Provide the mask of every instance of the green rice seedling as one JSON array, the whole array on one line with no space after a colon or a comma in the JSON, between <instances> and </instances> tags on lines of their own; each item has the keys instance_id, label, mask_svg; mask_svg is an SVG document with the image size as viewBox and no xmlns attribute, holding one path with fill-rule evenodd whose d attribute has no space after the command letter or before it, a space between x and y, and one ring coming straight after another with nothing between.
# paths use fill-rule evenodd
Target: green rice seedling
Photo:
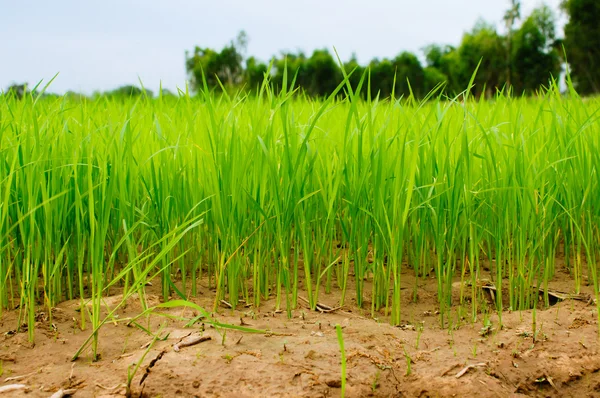
<instances>
[{"instance_id":1,"label":"green rice seedling","mask_svg":"<svg viewBox=\"0 0 600 398\"><path fill-rule=\"evenodd\" d=\"M338 342L340 347L341 359L341 396L343 397L345 396L346 380L346 355L344 345L343 335L341 326L338 324L336 324L336 331Z\"/></svg>"},{"instance_id":2,"label":"green rice seedling","mask_svg":"<svg viewBox=\"0 0 600 398\"><path fill-rule=\"evenodd\" d=\"M557 273L558 258L563 255L576 293L582 290L586 278L598 295L599 208L596 198L600 197L598 99L581 100L571 85L563 96L554 83L533 98L519 98L502 91L487 102L464 95L448 99L436 90L424 102L371 95L369 71L360 76L357 88L350 84L351 71L343 71L344 79L331 97L321 99L307 98L295 85L295 78L285 73L282 87L275 87L267 80L254 92L217 94L204 87L197 96L120 98L85 99L30 97L19 100L3 95L0 100L0 311L19 307L19 328L25 323L32 341L39 309L49 312L62 300L78 300L80 312L76 325L91 334L83 348L98 354L97 332L115 313L103 303L106 296L122 294L124 300L138 299L146 316L148 282L159 288L162 302L193 300L204 288L215 289L215 305L225 298L230 303L260 305L271 296L290 317L300 297L307 297L312 310L325 295L341 290L340 306L352 299L372 315L399 325L406 300L417 300L421 281L435 277L441 325L456 328L462 316L474 323L483 311L480 283L488 279L495 287L495 308L501 318L505 304L513 310L533 309L542 294L544 306L551 305L547 291ZM408 271L415 276L414 286L406 291L402 277ZM368 87L366 99L359 96Z\"/></svg>"},{"instance_id":3,"label":"green rice seedling","mask_svg":"<svg viewBox=\"0 0 600 398\"><path fill-rule=\"evenodd\" d=\"M168 332L165 336L161 337L161 334L166 324L162 324L157 333L153 337L150 343L137 362L130 365L127 369L126 395L127 397L132 396L131 385L136 374L143 362L145 358L152 348L157 341L163 341L167 339L169 335Z\"/></svg>"},{"instance_id":4,"label":"green rice seedling","mask_svg":"<svg viewBox=\"0 0 600 398\"><path fill-rule=\"evenodd\" d=\"M408 376L410 376L412 372L411 367L412 363L412 359L408 353L405 347L403 347L404 354L406 362L406 371L405 375Z\"/></svg>"}]
</instances>

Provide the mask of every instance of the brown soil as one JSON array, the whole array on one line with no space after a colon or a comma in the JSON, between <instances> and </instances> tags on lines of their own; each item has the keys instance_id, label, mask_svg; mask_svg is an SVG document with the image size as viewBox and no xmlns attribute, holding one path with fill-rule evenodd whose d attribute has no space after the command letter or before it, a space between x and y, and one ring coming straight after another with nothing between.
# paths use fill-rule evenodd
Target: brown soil
<instances>
[{"instance_id":1,"label":"brown soil","mask_svg":"<svg viewBox=\"0 0 600 398\"><path fill-rule=\"evenodd\" d=\"M337 396L341 395L340 350L334 325L342 324L347 362L346 397L385 396L426 397L466 396L497 397L516 396L565 397L600 396L600 363L596 306L586 301L565 300L545 310L537 310L537 340L533 339L531 311L503 312L501 329L497 315L479 314L476 323L468 322L456 314L470 315L470 304L454 309L454 327L452 331L440 328L434 279L419 282L417 301L413 301L414 280L408 274L403 277L404 292L403 327L391 327L382 311L372 318L370 311L356 308L351 298L342 309L329 313L312 312L300 301L290 320L285 312L275 311L275 300L271 299L256 309L250 307L233 310L222 308L215 315L220 322L271 330L271 334L251 334L230 330L225 333L206 326L204 334L212 339L175 351L174 345L190 334L184 341L201 334L201 324L186 329L184 318L193 318L192 310L180 308L162 311L177 319L154 315L142 324L156 333L164 323L163 334L170 333L165 341L159 341L149 350L132 382L132 395L172 397ZM5 313L0 322L1 386L17 383L27 385L28 391L12 392L10 396L47 397L59 389L76 388L75 396L124 396L129 367L141 358L152 337L138 328L125 326L125 322L107 324L100 332L100 361L92 362L89 350L75 363L70 358L89 335L90 330L80 331L77 322L81 316L75 302L64 302L54 310L52 324L45 313L39 313L35 347L27 343L27 333L14 333L17 312ZM133 301L119 315L120 319L139 314L140 305ZM214 296L204 287L198 303L210 309ZM335 306L340 296L321 294L320 302ZM563 275L552 287L568 291L568 275Z\"/></svg>"}]
</instances>

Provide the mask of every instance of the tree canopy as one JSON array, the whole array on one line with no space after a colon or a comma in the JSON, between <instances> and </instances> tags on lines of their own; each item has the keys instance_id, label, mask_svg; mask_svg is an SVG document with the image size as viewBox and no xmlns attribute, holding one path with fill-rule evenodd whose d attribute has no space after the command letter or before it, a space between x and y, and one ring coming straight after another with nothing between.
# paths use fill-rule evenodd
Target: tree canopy
<instances>
[{"instance_id":1,"label":"tree canopy","mask_svg":"<svg viewBox=\"0 0 600 398\"><path fill-rule=\"evenodd\" d=\"M439 85L448 96L457 95L467 89L473 73L477 70L471 90L472 95L489 97L499 90L511 87L516 94L531 94L548 85L551 78L558 78L561 70L560 47L556 38L556 20L550 8L543 4L521 20L520 0L511 0L504 18L507 30L506 34L499 33L496 27L484 21L478 21L471 31L465 33L458 46L433 44L422 49L422 56L404 50L392 58L376 58L362 66L355 56L342 64L347 74L353 72L349 80L352 86L356 89L364 73L369 73L359 95L384 98L392 96L396 98L413 96L421 99ZM199 90L204 84L203 75L208 87L215 90L244 88L248 90L256 90L267 76L275 91L282 88L285 72L288 86L294 78L296 86L309 96L324 97L333 92L342 79L343 75L337 59L326 49L316 49L309 55L302 52L286 52L272 58L267 64L252 56L244 59L248 38L242 31L238 37L220 50L198 47L190 54L186 54L186 69L190 77L192 89ZM590 0L570 0L566 3L586 2Z\"/></svg>"},{"instance_id":2,"label":"tree canopy","mask_svg":"<svg viewBox=\"0 0 600 398\"><path fill-rule=\"evenodd\" d=\"M564 29L564 46L573 81L580 94L586 94L599 93L600 87L600 2L596 0L564 0L561 6L570 19Z\"/></svg>"},{"instance_id":3,"label":"tree canopy","mask_svg":"<svg viewBox=\"0 0 600 398\"><path fill-rule=\"evenodd\" d=\"M27 94L28 90L28 86L26 83L18 84L14 83L6 89L5 94L9 96L13 96L18 99L21 99Z\"/></svg>"},{"instance_id":4,"label":"tree canopy","mask_svg":"<svg viewBox=\"0 0 600 398\"><path fill-rule=\"evenodd\" d=\"M472 29L465 33L458 45L442 44L431 44L421 49L421 55L401 50L395 57L375 58L362 65L355 55L340 65L338 59L326 48L316 49L312 53L296 52L283 52L264 62L246 53L249 38L243 30L220 50L197 45L191 52L186 51L185 66L192 90L197 92L205 86L212 90L237 90L256 91L266 79L274 91L282 90L286 74L288 89L293 80L294 86L309 96L322 97L330 95L342 80L344 73L350 74L349 81L355 91L364 77L359 96L366 97L423 98L436 88L448 96L456 96L466 91L473 76L473 86L469 89L472 95L489 97L499 90L511 89L513 93L531 95L560 77L565 60L575 88L582 96L600 92L600 23L600 0L563 0L561 7L568 19L564 29L564 39L558 39L555 15L549 7L542 4L528 15L521 17L521 0L507 0L508 6L503 18L505 33L499 32L494 25L482 20L476 22ZM132 85L126 85L105 93L111 96L152 96L151 92ZM27 84L13 84L3 93L21 99L28 92Z\"/></svg>"},{"instance_id":5,"label":"tree canopy","mask_svg":"<svg viewBox=\"0 0 600 398\"><path fill-rule=\"evenodd\" d=\"M512 82L515 92L532 92L540 87L540 76L551 76L558 78L561 71L561 60L557 46L554 15L546 5L533 11L514 35L511 53L513 77Z\"/></svg>"}]
</instances>

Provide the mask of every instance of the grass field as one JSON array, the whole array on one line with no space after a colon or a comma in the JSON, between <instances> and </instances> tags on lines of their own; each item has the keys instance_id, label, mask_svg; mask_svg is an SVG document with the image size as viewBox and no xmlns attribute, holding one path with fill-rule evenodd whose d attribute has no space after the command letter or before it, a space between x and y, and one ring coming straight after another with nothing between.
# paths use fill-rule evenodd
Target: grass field
<instances>
[{"instance_id":1,"label":"grass field","mask_svg":"<svg viewBox=\"0 0 600 398\"><path fill-rule=\"evenodd\" d=\"M190 306L210 320L210 307L205 311L186 300L197 296L197 281L204 277L215 291L214 306L224 299L234 307L242 303L258 306L271 296L288 315L298 304L300 291L314 310L321 294L340 292L339 306L351 297L373 314L383 309L391 325L403 320L400 282L402 269L410 269L416 279L436 277L440 326L453 327L452 284L461 279L459 315L473 321L481 314L481 280L488 280L496 288L496 311L535 309L541 291L544 305L550 304L547 286L555 274L555 259L562 256L572 279L572 293L578 293L583 284L592 284L597 296L600 240L600 126L598 119L599 100L582 100L573 92L561 96L555 87L535 98L513 98L500 94L491 101L455 100L432 95L428 101L359 99L351 94L316 101L285 89L275 95L265 84L257 95L215 95L205 92L196 97L80 100L29 97L23 100L0 96L0 309L19 309L17 328L25 323L33 340L36 310L53 307L64 300L81 300L79 326L91 333L83 348L97 349L99 330L126 299L139 298L144 315L158 309L145 303L145 288L160 285L164 302L159 307ZM122 303L106 309L102 298L123 293ZM418 283L410 294L417 300Z\"/></svg>"}]
</instances>

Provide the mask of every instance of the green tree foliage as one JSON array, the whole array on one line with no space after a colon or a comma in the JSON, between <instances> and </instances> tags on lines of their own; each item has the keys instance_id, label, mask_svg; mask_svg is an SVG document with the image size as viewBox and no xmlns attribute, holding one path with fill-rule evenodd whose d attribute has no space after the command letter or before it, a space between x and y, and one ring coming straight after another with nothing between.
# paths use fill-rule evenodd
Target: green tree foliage
<instances>
[{"instance_id":1,"label":"green tree foliage","mask_svg":"<svg viewBox=\"0 0 600 398\"><path fill-rule=\"evenodd\" d=\"M393 91L395 98L403 97L408 98L412 94L417 98L422 98L427 92L426 76L425 71L419 60L415 54L408 52L403 52L391 60L386 58L382 60L374 59L369 65L370 72L371 94L372 98L378 95L381 99L391 96ZM444 78L439 74L435 75L443 82ZM431 74L429 78L434 77Z\"/></svg>"},{"instance_id":2,"label":"green tree foliage","mask_svg":"<svg viewBox=\"0 0 600 398\"><path fill-rule=\"evenodd\" d=\"M187 71L190 76L191 86L195 91L203 87L203 74L209 87L220 87L219 83L226 84L237 80L239 76L235 74L241 72L241 57L237 57L235 49L232 45L224 47L220 53L208 48L195 47L193 55L186 57L186 67Z\"/></svg>"},{"instance_id":3,"label":"green tree foliage","mask_svg":"<svg viewBox=\"0 0 600 398\"><path fill-rule=\"evenodd\" d=\"M467 87L461 81L461 60L455 47L448 45L442 46L433 44L422 49L425 55L427 67L426 70L426 87L430 90L433 88L431 84L437 80L431 78L437 73L438 79L444 76L444 81L446 84L446 92L452 95L458 94Z\"/></svg>"},{"instance_id":4,"label":"green tree foliage","mask_svg":"<svg viewBox=\"0 0 600 398\"><path fill-rule=\"evenodd\" d=\"M125 98L141 96L145 93L146 96L151 97L153 96L153 92L151 90L143 89L139 87L132 85L124 85L113 90L105 93L103 95L115 97Z\"/></svg>"},{"instance_id":5,"label":"green tree foliage","mask_svg":"<svg viewBox=\"0 0 600 398\"><path fill-rule=\"evenodd\" d=\"M370 73L370 84L371 90L370 94L373 99L378 96L381 98L385 98L390 97L394 83L394 79L395 69L393 63L388 59L379 60L374 58L369 65Z\"/></svg>"},{"instance_id":6,"label":"green tree foliage","mask_svg":"<svg viewBox=\"0 0 600 398\"><path fill-rule=\"evenodd\" d=\"M203 86L202 74L203 73L209 87L220 87L220 83L225 86L232 87L239 84L243 81L244 71L242 64L243 58L243 54L247 45L247 35L242 30L239 34L236 40L227 45L219 52L217 52L209 48L203 48L196 46L191 56L186 52L186 69L190 77L192 88L197 90Z\"/></svg>"},{"instance_id":7,"label":"green tree foliage","mask_svg":"<svg viewBox=\"0 0 600 398\"><path fill-rule=\"evenodd\" d=\"M402 52L393 58L373 59L365 66L360 65L355 56L343 64L344 70L351 75L348 81L355 90L366 72L369 79L365 81L359 94L364 97L368 94L373 98L408 97L412 95L419 100L443 83L443 93L452 97L464 92L473 74L479 65L472 90L472 95L489 97L506 86L513 86L516 93L533 93L543 85L547 85L550 76L558 77L561 65L557 50L555 20L551 10L545 6L536 9L515 29L516 22L520 20L520 1L512 0L504 18L508 31L506 36L499 34L493 25L479 21L470 32L465 33L459 47L433 44L424 48L425 64L421 63L417 55L409 52ZM300 51L283 53L272 59L269 66L250 55L244 62L244 55L248 38L242 31L237 39L219 51L208 48L196 47L192 55L186 55L186 68L190 76L192 89L197 90L203 86L202 73L210 88L244 87L248 90L256 90L267 76L275 92L282 90L285 82L286 89L299 89L309 96L324 97L332 93L344 76L336 58L326 49L317 49L309 56Z\"/></svg>"},{"instance_id":8,"label":"green tree foliage","mask_svg":"<svg viewBox=\"0 0 600 398\"><path fill-rule=\"evenodd\" d=\"M416 98L422 98L425 94L425 74L422 66L419 60L415 54L408 52L403 52L394 59L393 62L396 78L395 94L398 98L401 96L405 98L409 96L412 92Z\"/></svg>"},{"instance_id":9,"label":"green tree foliage","mask_svg":"<svg viewBox=\"0 0 600 398\"><path fill-rule=\"evenodd\" d=\"M57 98L61 97L58 94L49 92L42 92L35 87L32 91L27 83L22 83L20 84L14 83L8 86L4 92L4 96L13 97L18 100L22 100L24 98L28 95L35 97L39 96L50 99L51 98ZM0 90L0 96L2 93Z\"/></svg>"},{"instance_id":10,"label":"green tree foliage","mask_svg":"<svg viewBox=\"0 0 600 398\"><path fill-rule=\"evenodd\" d=\"M479 21L471 32L467 33L463 36L462 42L458 50L461 63L461 70L458 79L459 83L462 87L466 87L472 74L480 63L479 69L474 81L473 94L477 96L484 94L489 98L493 93L494 88L502 87L506 81L506 65L504 41L493 26L488 24L483 21Z\"/></svg>"},{"instance_id":11,"label":"green tree foliage","mask_svg":"<svg viewBox=\"0 0 600 398\"><path fill-rule=\"evenodd\" d=\"M310 58L306 59L306 73L303 74L304 80L299 83L309 95L313 96L324 97L333 92L342 79L342 74L339 66L327 49L322 49L314 51Z\"/></svg>"},{"instance_id":12,"label":"green tree foliage","mask_svg":"<svg viewBox=\"0 0 600 398\"><path fill-rule=\"evenodd\" d=\"M580 94L598 93L600 89L600 0L565 0L562 4L563 10L567 13L569 20L564 29L564 44L572 78L576 88Z\"/></svg>"},{"instance_id":13,"label":"green tree foliage","mask_svg":"<svg viewBox=\"0 0 600 398\"><path fill-rule=\"evenodd\" d=\"M335 89L342 79L342 73L340 68L336 61L327 49L319 49L314 51L310 57L301 52L297 54L289 53L282 54L280 58L274 60L274 75L272 80L278 89L282 88L283 84L284 71L287 71L287 87L295 77L295 86L301 88L307 95L318 97L324 97L330 94Z\"/></svg>"},{"instance_id":14,"label":"green tree foliage","mask_svg":"<svg viewBox=\"0 0 600 398\"><path fill-rule=\"evenodd\" d=\"M439 84L444 83L447 91L448 83L448 77L438 69L434 67L427 67L423 69L424 75L424 83L423 87L424 87L423 93L426 94L430 92L436 88Z\"/></svg>"},{"instance_id":15,"label":"green tree foliage","mask_svg":"<svg viewBox=\"0 0 600 398\"><path fill-rule=\"evenodd\" d=\"M9 96L13 96L19 100L23 98L28 92L28 87L27 83L22 83L24 84L13 84L6 89L5 94L5 95Z\"/></svg>"},{"instance_id":16,"label":"green tree foliage","mask_svg":"<svg viewBox=\"0 0 600 398\"><path fill-rule=\"evenodd\" d=\"M510 8L505 12L504 19L507 31L507 43L506 56L507 76L506 74L507 84L510 86L512 82L513 73L512 68L513 38L515 22L521 17L521 4L520 0L510 0Z\"/></svg>"},{"instance_id":17,"label":"green tree foliage","mask_svg":"<svg viewBox=\"0 0 600 398\"><path fill-rule=\"evenodd\" d=\"M282 53L280 57L273 59L273 71L271 79L276 90L280 90L283 88L284 80L284 75L287 75L287 80L285 83L288 90L292 82L295 78L295 85L304 86L308 80L306 64L307 62L307 57L302 51L297 54L287 52L289 53Z\"/></svg>"},{"instance_id":18,"label":"green tree foliage","mask_svg":"<svg viewBox=\"0 0 600 398\"><path fill-rule=\"evenodd\" d=\"M561 63L559 53L556 47L556 37L554 16L550 8L546 5L534 10L515 33L513 38L511 59L512 65L512 81L514 89L517 94L523 92L533 92L546 83L551 76L558 78L561 70Z\"/></svg>"},{"instance_id":19,"label":"green tree foliage","mask_svg":"<svg viewBox=\"0 0 600 398\"><path fill-rule=\"evenodd\" d=\"M259 61L254 57L249 57L246 61L246 66L244 74L244 79L249 89L253 90L259 88L263 81L268 69L267 65Z\"/></svg>"},{"instance_id":20,"label":"green tree foliage","mask_svg":"<svg viewBox=\"0 0 600 398\"><path fill-rule=\"evenodd\" d=\"M159 92L159 95L163 98L176 98L179 96L170 90L165 88L161 88Z\"/></svg>"},{"instance_id":21,"label":"green tree foliage","mask_svg":"<svg viewBox=\"0 0 600 398\"><path fill-rule=\"evenodd\" d=\"M366 70L366 68L360 65L355 54L353 54L349 61L345 62L343 66L347 74L349 74L349 82L354 91L356 91L362 77ZM367 85L364 81L360 94L364 97L367 91Z\"/></svg>"}]
</instances>

